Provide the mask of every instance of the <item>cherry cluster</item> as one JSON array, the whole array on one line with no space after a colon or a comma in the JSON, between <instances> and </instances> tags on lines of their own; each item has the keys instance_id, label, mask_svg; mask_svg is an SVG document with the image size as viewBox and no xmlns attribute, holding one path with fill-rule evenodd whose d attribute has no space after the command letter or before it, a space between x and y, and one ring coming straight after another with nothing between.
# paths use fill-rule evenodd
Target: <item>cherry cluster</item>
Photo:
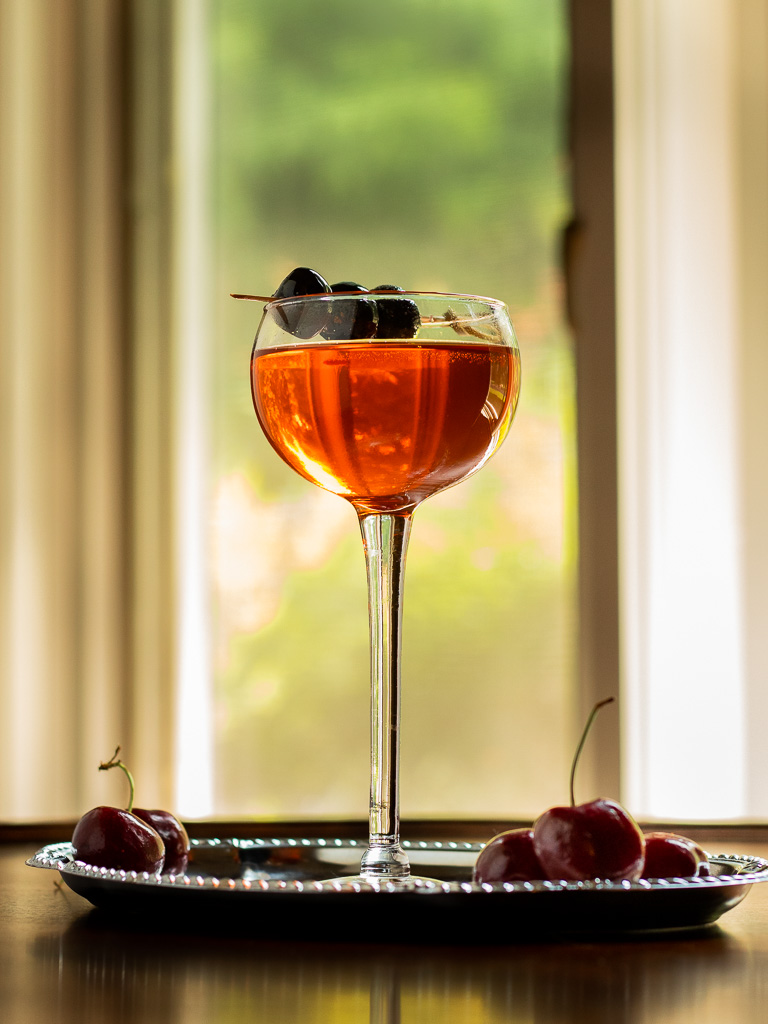
<instances>
[{"instance_id":1,"label":"cherry cluster","mask_svg":"<svg viewBox=\"0 0 768 1024\"><path fill-rule=\"evenodd\" d=\"M531 828L519 828L499 833L485 845L476 860L473 877L477 883L547 880L637 880L641 878L685 878L709 874L708 858L700 846L688 838L669 832L657 831L644 834L629 812L616 801L601 798L576 806L573 785L576 765L592 721L601 707L611 702L610 698L597 704L589 717L572 765L570 806L552 807L539 816Z\"/></svg>"},{"instance_id":2,"label":"cherry cluster","mask_svg":"<svg viewBox=\"0 0 768 1024\"><path fill-rule=\"evenodd\" d=\"M287 304L277 309L275 313L284 329L296 337L307 340L319 334L328 341L367 340L374 338L412 339L422 323L417 305L407 297L390 299L385 303L376 300L376 295L383 293L403 293L405 289L396 285L379 285L371 290L351 280L330 284L317 272L308 267L298 267L283 279L273 295L277 300L319 295L339 295L345 298L309 306L305 304Z\"/></svg>"},{"instance_id":3,"label":"cherry cluster","mask_svg":"<svg viewBox=\"0 0 768 1024\"><path fill-rule=\"evenodd\" d=\"M189 837L182 823L172 814L166 810L137 808L133 806L135 788L132 773L118 757L119 746L110 761L101 763L98 770L122 769L129 781L130 793L127 809L105 806L93 808L81 817L74 829L72 843L75 859L93 866L119 869L153 874L163 872L181 873L186 869L190 848Z\"/></svg>"}]
</instances>

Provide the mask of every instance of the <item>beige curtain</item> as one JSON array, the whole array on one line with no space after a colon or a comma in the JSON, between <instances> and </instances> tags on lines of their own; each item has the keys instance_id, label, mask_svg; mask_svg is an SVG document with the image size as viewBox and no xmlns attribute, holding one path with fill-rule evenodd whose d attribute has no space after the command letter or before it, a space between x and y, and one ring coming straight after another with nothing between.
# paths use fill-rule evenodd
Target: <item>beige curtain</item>
<instances>
[{"instance_id":1,"label":"beige curtain","mask_svg":"<svg viewBox=\"0 0 768 1024\"><path fill-rule=\"evenodd\" d=\"M141 803L168 803L172 792L173 646L174 601L171 532L174 505L171 449L174 402L168 274L170 269L168 3L107 0L0 0L0 557L0 820L72 818L94 803L120 801L124 790L119 779L95 770L119 742L138 779Z\"/></svg>"}]
</instances>

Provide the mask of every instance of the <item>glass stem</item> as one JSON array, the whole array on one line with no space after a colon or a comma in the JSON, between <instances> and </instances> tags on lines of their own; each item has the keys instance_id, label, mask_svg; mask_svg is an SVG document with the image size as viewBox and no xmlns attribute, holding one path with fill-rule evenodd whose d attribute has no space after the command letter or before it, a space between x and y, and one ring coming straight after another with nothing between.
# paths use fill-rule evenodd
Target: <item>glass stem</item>
<instances>
[{"instance_id":1,"label":"glass stem","mask_svg":"<svg viewBox=\"0 0 768 1024\"><path fill-rule=\"evenodd\" d=\"M400 716L400 664L402 605L405 559L411 526L411 514L360 513L359 518L365 554L368 585L371 658L371 781L369 823L369 847L362 859L361 874L384 878L403 878L409 874L408 857L401 849L399 830L399 738Z\"/></svg>"}]
</instances>

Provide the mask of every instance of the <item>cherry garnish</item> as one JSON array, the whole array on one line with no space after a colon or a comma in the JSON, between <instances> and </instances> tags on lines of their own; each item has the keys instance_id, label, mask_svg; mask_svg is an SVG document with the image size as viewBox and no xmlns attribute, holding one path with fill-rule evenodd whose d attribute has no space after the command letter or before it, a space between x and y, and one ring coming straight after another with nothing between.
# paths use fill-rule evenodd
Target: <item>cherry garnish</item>
<instances>
[{"instance_id":1,"label":"cherry garnish","mask_svg":"<svg viewBox=\"0 0 768 1024\"><path fill-rule=\"evenodd\" d=\"M279 318L281 325L289 333L303 340L307 340L319 334L327 325L330 314L330 307L323 303L311 304L287 304L275 308L274 315ZM330 294L331 288L322 276L309 268L299 266L283 279L274 294L273 299L287 299L312 295Z\"/></svg>"},{"instance_id":2,"label":"cherry garnish","mask_svg":"<svg viewBox=\"0 0 768 1024\"><path fill-rule=\"evenodd\" d=\"M378 322L377 304L374 300L363 298L356 300L349 295L368 293L366 288L354 282L341 282L331 285L331 292L346 296L331 304L329 321L321 332L324 338L333 341L370 339L376 334Z\"/></svg>"},{"instance_id":3,"label":"cherry garnish","mask_svg":"<svg viewBox=\"0 0 768 1024\"><path fill-rule=\"evenodd\" d=\"M378 303L378 323L377 336L381 338L402 339L414 338L421 325L421 320L417 304L406 298L399 300ZM373 292L404 292L402 288L397 285L378 285Z\"/></svg>"},{"instance_id":4,"label":"cherry garnish","mask_svg":"<svg viewBox=\"0 0 768 1024\"><path fill-rule=\"evenodd\" d=\"M318 334L331 341L365 340L377 337L387 339L409 339L415 337L422 323L417 304L404 296L402 300L378 304L373 298L361 299L357 302L304 304L286 304L273 309L272 313L288 333L303 340L308 340ZM296 267L281 283L271 297L232 292L232 298L271 302L275 300L318 295L369 293L368 289L353 281L339 282L331 286L320 274L308 267ZM401 286L385 284L372 289L370 293L405 293ZM451 322L455 317L449 312L441 320Z\"/></svg>"}]
</instances>

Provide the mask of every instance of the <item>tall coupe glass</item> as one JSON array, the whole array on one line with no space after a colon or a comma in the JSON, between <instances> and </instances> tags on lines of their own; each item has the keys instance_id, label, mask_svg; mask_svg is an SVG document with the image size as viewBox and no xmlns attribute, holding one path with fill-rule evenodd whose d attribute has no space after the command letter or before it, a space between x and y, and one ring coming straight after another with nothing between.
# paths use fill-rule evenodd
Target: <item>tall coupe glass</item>
<instances>
[{"instance_id":1,"label":"tall coupe glass","mask_svg":"<svg viewBox=\"0 0 768 1024\"><path fill-rule=\"evenodd\" d=\"M359 519L367 568L371 657L371 753L369 845L361 861L361 876L372 881L407 878L410 868L399 835L400 654L404 566L413 513L422 500L461 481L480 468L500 446L514 416L520 389L519 350L507 309L502 302L477 296L383 291L373 293L316 295L274 300L265 306L251 356L252 393L256 412L265 435L281 458L301 476L352 503Z\"/></svg>"}]
</instances>

